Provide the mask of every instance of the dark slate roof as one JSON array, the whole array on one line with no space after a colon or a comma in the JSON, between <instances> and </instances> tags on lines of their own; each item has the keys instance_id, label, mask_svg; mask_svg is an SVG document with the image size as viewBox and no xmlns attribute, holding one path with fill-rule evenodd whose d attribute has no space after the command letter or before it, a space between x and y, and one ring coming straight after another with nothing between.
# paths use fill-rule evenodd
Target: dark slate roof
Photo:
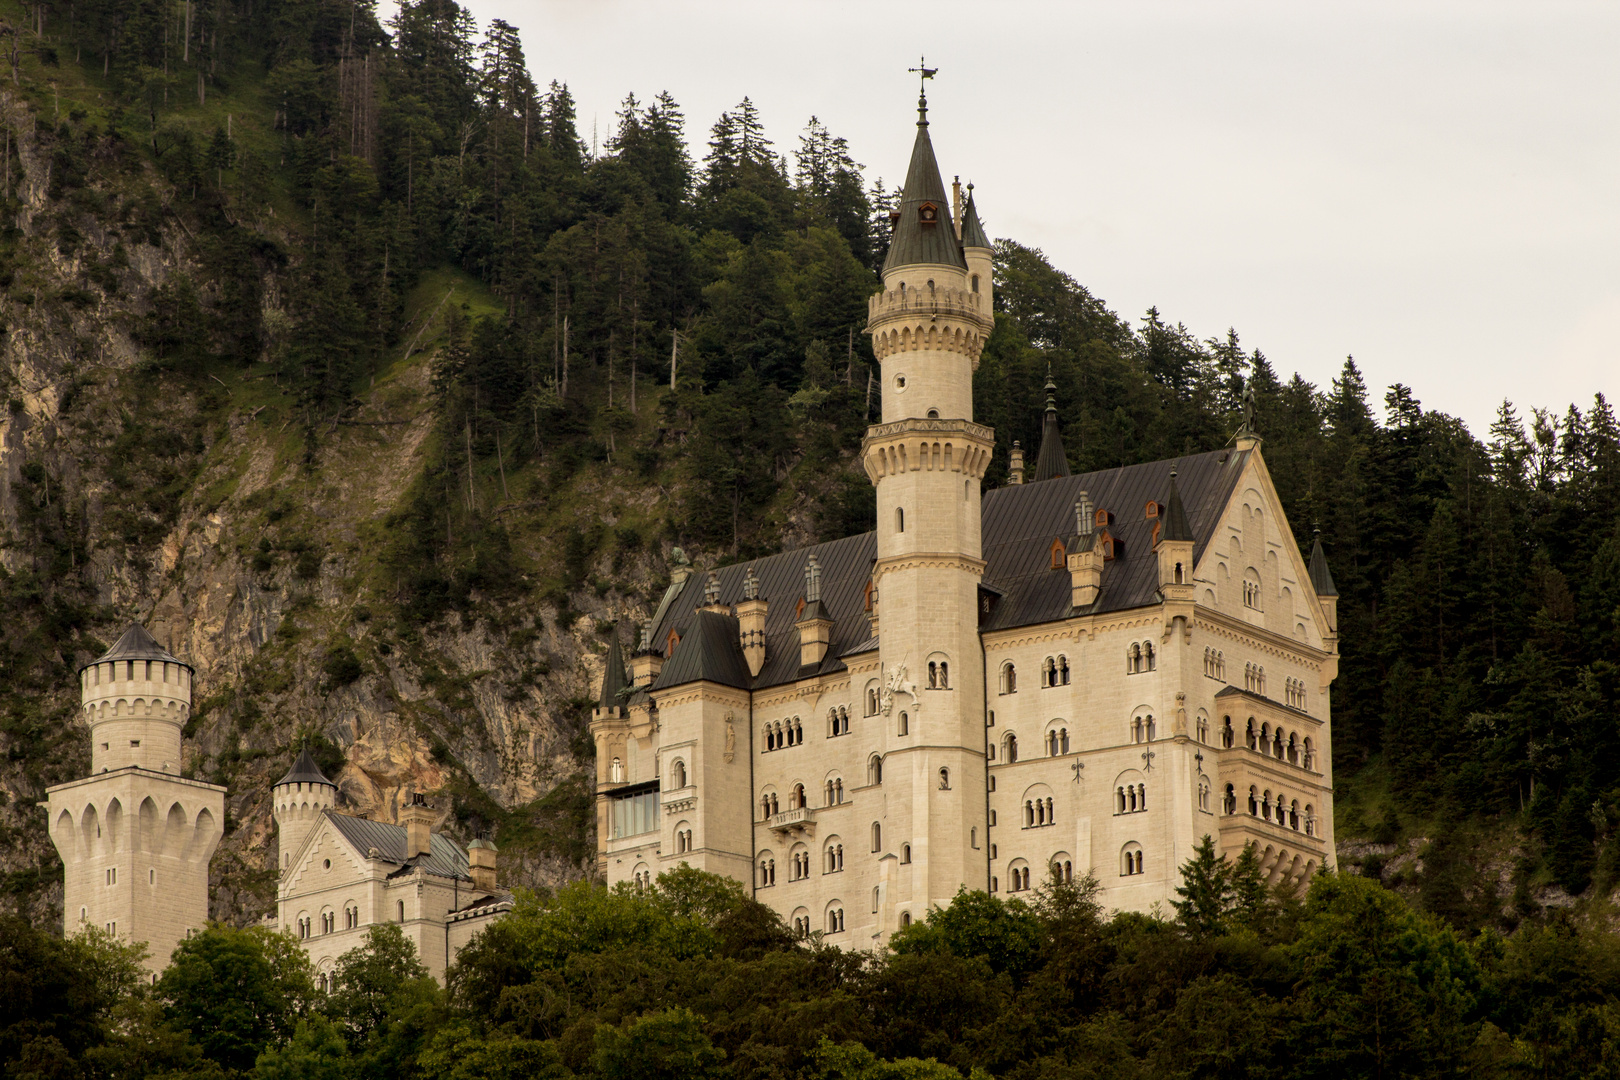
<instances>
[{"instance_id":1,"label":"dark slate roof","mask_svg":"<svg viewBox=\"0 0 1620 1080\"><path fill-rule=\"evenodd\" d=\"M1309 574L1315 593L1319 596L1338 596L1337 591L1329 569L1319 536L1314 541L1309 560Z\"/></svg>"},{"instance_id":2,"label":"dark slate roof","mask_svg":"<svg viewBox=\"0 0 1620 1080\"><path fill-rule=\"evenodd\" d=\"M621 648L619 628L616 623L611 633L610 647L605 661L603 686L599 705L604 708L621 707L620 693L628 683Z\"/></svg>"},{"instance_id":3,"label":"dark slate roof","mask_svg":"<svg viewBox=\"0 0 1620 1080\"><path fill-rule=\"evenodd\" d=\"M98 659L83 666L117 660L149 660L180 664L190 669L190 665L176 657L156 642L141 624L132 622L109 650Z\"/></svg>"},{"instance_id":4,"label":"dark slate roof","mask_svg":"<svg viewBox=\"0 0 1620 1080\"><path fill-rule=\"evenodd\" d=\"M372 848L377 848L380 858L390 862L406 864L395 874L403 873L406 869L419 867L437 876L469 879L467 856L454 841L438 833L431 834L431 849L430 854L406 858L407 830L402 826L338 813L328 810L325 815L346 839L364 855Z\"/></svg>"},{"instance_id":5,"label":"dark slate roof","mask_svg":"<svg viewBox=\"0 0 1620 1080\"><path fill-rule=\"evenodd\" d=\"M278 781L275 786L299 783L315 783L335 786L319 769L306 745L296 760L288 774Z\"/></svg>"},{"instance_id":6,"label":"dark slate roof","mask_svg":"<svg viewBox=\"0 0 1620 1080\"><path fill-rule=\"evenodd\" d=\"M930 141L924 108L920 110L916 139L899 207L899 219L894 226L891 243L883 268L885 272L900 266L919 264L943 264L966 268L966 263L950 223L951 207ZM932 203L938 212L934 225L924 225L919 218L919 209L924 202Z\"/></svg>"},{"instance_id":7,"label":"dark slate roof","mask_svg":"<svg viewBox=\"0 0 1620 1080\"><path fill-rule=\"evenodd\" d=\"M961 244L964 248L969 247L991 248L992 246L981 224L976 209L975 199L970 187L970 192L963 215Z\"/></svg>"},{"instance_id":8,"label":"dark slate roof","mask_svg":"<svg viewBox=\"0 0 1620 1080\"><path fill-rule=\"evenodd\" d=\"M987 562L983 586L1002 596L981 630L995 630L1059 620L1071 616L1071 582L1066 570L1050 570L1050 546L1055 538L1074 548L1076 529L1074 505L1083 489L1095 505L1116 515L1107 531L1116 541L1116 557L1104 565L1101 594L1091 613L1121 610L1157 603L1158 575L1146 502L1168 500L1172 467L1179 471L1177 486L1195 543L1195 561L1207 545L1246 462L1248 451L1222 450L1183 458L1057 478L1041 484L1011 485L985 492L982 511L983 554ZM682 640L660 672L654 691L703 678L726 685L758 689L802 678L795 610L803 591L804 564L813 549L822 565L822 602L833 621L830 648L817 673L825 674L846 668L843 658L876 649L864 608L865 590L876 554L875 533L866 533L717 570L721 604L734 605L742 600L744 575L751 564L761 582L760 596L770 602L766 622L767 658L759 677L749 679L735 618L699 610L706 576L693 574L653 631L653 641L663 641L674 628Z\"/></svg>"},{"instance_id":9,"label":"dark slate roof","mask_svg":"<svg viewBox=\"0 0 1620 1080\"><path fill-rule=\"evenodd\" d=\"M1062 443L1056 407L1049 398L1045 414L1041 443L1033 481L1038 482L1068 476L1069 470L1065 452Z\"/></svg>"},{"instance_id":10,"label":"dark slate roof","mask_svg":"<svg viewBox=\"0 0 1620 1080\"><path fill-rule=\"evenodd\" d=\"M1214 696L1217 700L1234 697L1260 702L1284 711L1309 715L1302 710L1262 695L1232 685L1228 685Z\"/></svg>"},{"instance_id":11,"label":"dark slate roof","mask_svg":"<svg viewBox=\"0 0 1620 1080\"><path fill-rule=\"evenodd\" d=\"M1050 569L1050 545L1055 537L1067 540L1075 535L1074 504L1085 490L1096 507L1111 512L1116 520L1105 529L1115 540L1115 558L1104 563L1100 596L1088 614L1123 610L1157 603L1158 561L1152 549L1152 523L1144 516L1147 501L1167 498L1172 468L1179 470L1179 485L1195 541L1195 563L1209 542L1246 461L1248 451L1222 450L1186 457L1056 478L1044 483L1008 486L985 493L982 514L983 557L988 561L984 579L1005 594L981 629L987 631L1059 620L1071 615L1071 582L1067 571Z\"/></svg>"},{"instance_id":12,"label":"dark slate roof","mask_svg":"<svg viewBox=\"0 0 1620 1080\"><path fill-rule=\"evenodd\" d=\"M741 649L739 625L735 617L711 611L695 611L685 630L680 631L680 640L673 654L663 667L652 689L656 690L697 681L704 681L745 689L754 684ZM700 597L706 580L694 575L691 583ZM741 599L742 568L738 566L735 583L737 595ZM667 631L662 631L655 640L667 637ZM797 659L798 651L796 645L792 653Z\"/></svg>"},{"instance_id":13,"label":"dark slate roof","mask_svg":"<svg viewBox=\"0 0 1620 1080\"><path fill-rule=\"evenodd\" d=\"M1183 502L1180 495L1176 472L1172 471L1170 485L1170 493L1160 536L1161 541L1191 541L1195 539L1187 518Z\"/></svg>"}]
</instances>

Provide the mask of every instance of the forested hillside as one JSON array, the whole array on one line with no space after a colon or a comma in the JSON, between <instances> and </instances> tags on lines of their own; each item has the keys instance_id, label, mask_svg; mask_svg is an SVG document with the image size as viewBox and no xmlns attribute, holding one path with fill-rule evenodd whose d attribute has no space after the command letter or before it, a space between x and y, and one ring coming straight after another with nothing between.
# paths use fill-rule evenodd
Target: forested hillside
<instances>
[{"instance_id":1,"label":"forested hillside","mask_svg":"<svg viewBox=\"0 0 1620 1080\"><path fill-rule=\"evenodd\" d=\"M886 240L889 193L816 118L762 118L746 97L720 117L689 121L670 94L630 86L613 130L594 148L582 140L563 72L530 72L516 28L479 25L451 0L407 1L388 25L351 0L5 0L0 308L7 410L0 442L0 670L0 861L8 903L45 921L59 902L60 869L35 806L46 785L82 775L89 749L74 721L75 671L135 617L199 667L187 773L231 786L227 838L215 862L215 914L241 924L267 911L273 890L267 789L306 737L354 807L386 816L407 786L443 792L452 832L491 831L511 883L555 883L588 873L587 710L613 623L647 616L678 544L702 566L866 529L872 494L852 455L877 404L862 326ZM1206 339L1157 311L1122 319L1023 238L997 240L997 326L978 373L976 415L998 431L997 484L1013 439L1036 445L1047 365L1055 375L1071 468L1083 470L1220 447L1232 437L1244 388L1254 387L1264 450L1302 543L1319 526L1340 591L1343 665L1334 698L1341 854L1466 931L1513 925L1573 896L1596 907L1620 873L1616 646L1620 646L1620 428L1603 400L1555 414L1504 408L1492 431L1475 435L1404 388L1368 389L1351 360L1329 387L1283 378L1232 330ZM909 144L909 102L895 103L895 146ZM977 193L993 232L997 193Z\"/></svg>"}]
</instances>

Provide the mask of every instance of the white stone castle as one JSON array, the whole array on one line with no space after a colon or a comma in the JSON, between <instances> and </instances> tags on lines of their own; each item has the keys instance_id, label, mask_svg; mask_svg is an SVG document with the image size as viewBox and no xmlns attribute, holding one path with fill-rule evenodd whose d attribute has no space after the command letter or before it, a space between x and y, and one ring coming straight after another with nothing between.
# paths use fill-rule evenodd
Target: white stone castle
<instances>
[{"instance_id":1,"label":"white stone castle","mask_svg":"<svg viewBox=\"0 0 1620 1080\"><path fill-rule=\"evenodd\" d=\"M92 736L92 776L48 789L49 833L64 863L64 932L70 935L89 925L148 947L147 970L154 979L167 965L174 948L208 921L209 861L223 833L225 788L181 777L181 738L190 710L193 668L157 644L143 627L133 623L107 653L80 671L83 716ZM279 835L277 913L265 922L297 936L310 956L322 988L329 986L339 956L362 943L367 925L385 921L398 922L436 978L473 935L511 907L511 896L496 885L496 848L486 840L474 840L467 850L432 829L440 815L417 793L399 810L402 826L337 812L338 788L320 772L307 748L272 790Z\"/></svg>"},{"instance_id":2,"label":"white stone castle","mask_svg":"<svg viewBox=\"0 0 1620 1080\"><path fill-rule=\"evenodd\" d=\"M646 883L678 863L735 877L799 931L866 948L968 887L1006 897L1029 893L1054 872L1067 879L1095 871L1106 907L1145 911L1174 899L1180 866L1206 834L1231 858L1253 842L1271 881L1298 885L1334 858L1329 687L1337 672L1336 594L1320 545L1302 557L1248 423L1231 449L1070 477L1049 386L1045 431L1032 483L1014 444L1009 486L980 494L994 432L972 420L972 377L992 322L992 252L970 191L965 208L947 194L932 150L922 101L913 155L868 327L882 371L882 417L863 440L863 464L876 489L876 531L696 576L682 563L625 670L615 638L591 728L597 748L598 862L607 881Z\"/></svg>"}]
</instances>

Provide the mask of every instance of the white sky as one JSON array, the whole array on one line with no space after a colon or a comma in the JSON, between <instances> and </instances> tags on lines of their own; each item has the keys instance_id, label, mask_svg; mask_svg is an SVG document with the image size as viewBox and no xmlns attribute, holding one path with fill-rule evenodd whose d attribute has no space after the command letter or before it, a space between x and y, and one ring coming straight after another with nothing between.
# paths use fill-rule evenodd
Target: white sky
<instances>
[{"instance_id":1,"label":"white sky","mask_svg":"<svg viewBox=\"0 0 1620 1080\"><path fill-rule=\"evenodd\" d=\"M1132 321L1152 305L1204 338L1236 326L1246 347L1263 349L1283 379L1297 371L1323 388L1353 353L1380 403L1386 384L1406 381L1425 406L1458 415L1482 438L1498 403L1585 408L1596 391L1620 397L1620 3L1153 2L955 3L561 0L464 0L482 23L500 16L520 29L535 80L568 82L588 141L594 116L604 140L627 91L644 100L667 88L684 108L696 158L718 113L751 95L779 148L788 151L813 112L891 187L902 181L913 132L917 55L941 70L929 87L931 131L944 173L974 180L987 232L1033 246Z\"/></svg>"}]
</instances>

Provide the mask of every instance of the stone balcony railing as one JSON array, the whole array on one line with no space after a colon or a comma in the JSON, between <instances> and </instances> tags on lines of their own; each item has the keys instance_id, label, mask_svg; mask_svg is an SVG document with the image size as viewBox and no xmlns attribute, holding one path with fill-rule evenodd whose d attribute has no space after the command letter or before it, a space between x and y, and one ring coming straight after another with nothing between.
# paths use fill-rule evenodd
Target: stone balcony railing
<instances>
[{"instance_id":1,"label":"stone balcony railing","mask_svg":"<svg viewBox=\"0 0 1620 1080\"><path fill-rule=\"evenodd\" d=\"M815 809L808 807L802 807L777 813L769 819L768 826L774 831L785 833L813 832L815 819Z\"/></svg>"}]
</instances>

